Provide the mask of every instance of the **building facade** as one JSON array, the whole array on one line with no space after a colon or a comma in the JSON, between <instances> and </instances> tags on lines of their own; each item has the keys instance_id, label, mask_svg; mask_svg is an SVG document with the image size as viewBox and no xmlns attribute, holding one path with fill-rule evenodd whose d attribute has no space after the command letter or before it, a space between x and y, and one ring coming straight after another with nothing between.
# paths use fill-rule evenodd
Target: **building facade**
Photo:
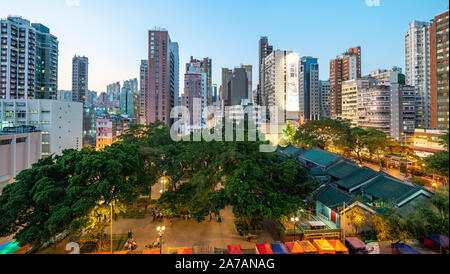
<instances>
[{"instance_id":1,"label":"building facade","mask_svg":"<svg viewBox=\"0 0 450 274\"><path fill-rule=\"evenodd\" d=\"M173 107L178 105L179 91L179 66L178 43L172 42L169 35L168 31L164 30L149 30L149 38L148 81L147 85L148 93L146 97L147 102L146 117L146 123L148 124L159 120L170 126L174 121L170 116L170 112Z\"/></svg>"},{"instance_id":2,"label":"building facade","mask_svg":"<svg viewBox=\"0 0 450 274\"><path fill-rule=\"evenodd\" d=\"M265 58L264 71L264 91L267 95L268 102L267 106L271 107L276 106L278 110L278 121L283 124L288 120L293 120L298 121L300 117L299 106L299 78L300 58L297 53L290 51L275 50Z\"/></svg>"},{"instance_id":3,"label":"building facade","mask_svg":"<svg viewBox=\"0 0 450 274\"><path fill-rule=\"evenodd\" d=\"M354 79L358 79L361 78L361 47L357 46L359 47L352 48L335 59L330 61L330 114L331 118L341 117L342 113L342 82Z\"/></svg>"},{"instance_id":4,"label":"building facade","mask_svg":"<svg viewBox=\"0 0 450 274\"><path fill-rule=\"evenodd\" d=\"M140 116L140 124L146 124L146 111L148 107L147 103L148 101L146 97L148 93L148 60L141 60L140 68L139 93L140 106L139 110Z\"/></svg>"},{"instance_id":5,"label":"building facade","mask_svg":"<svg viewBox=\"0 0 450 274\"><path fill-rule=\"evenodd\" d=\"M262 106L267 106L267 96L264 91L264 80L265 62L265 58L273 52L273 46L269 45L268 38L264 36L260 38L259 43L259 55L258 53L259 61L259 79L257 89L257 97L256 95L257 100L255 103Z\"/></svg>"},{"instance_id":6,"label":"building facade","mask_svg":"<svg viewBox=\"0 0 450 274\"><path fill-rule=\"evenodd\" d=\"M320 97L319 74L319 66L317 58L307 57L301 57L299 77L300 77L299 90L299 109L300 115L306 120L320 120Z\"/></svg>"},{"instance_id":7,"label":"building facade","mask_svg":"<svg viewBox=\"0 0 450 274\"><path fill-rule=\"evenodd\" d=\"M49 28L39 23L33 23L32 26L36 31L36 52L35 75L35 84L36 86L35 99L57 99L58 70L58 42L57 37L51 34Z\"/></svg>"},{"instance_id":8,"label":"building facade","mask_svg":"<svg viewBox=\"0 0 450 274\"><path fill-rule=\"evenodd\" d=\"M369 87L374 84L373 79L354 79L352 80L344 81L342 84L342 119L346 119L350 120L352 126L358 126L358 92L364 89Z\"/></svg>"},{"instance_id":9,"label":"building facade","mask_svg":"<svg viewBox=\"0 0 450 274\"><path fill-rule=\"evenodd\" d=\"M36 85L35 79L36 61L36 30L31 26L29 21L20 17L10 17L0 20L0 42L1 46L0 53L0 99L32 99L35 97Z\"/></svg>"},{"instance_id":10,"label":"building facade","mask_svg":"<svg viewBox=\"0 0 450 274\"><path fill-rule=\"evenodd\" d=\"M449 10L435 17L433 23L430 28L430 92L431 108L430 127L436 129L449 129Z\"/></svg>"},{"instance_id":11,"label":"building facade","mask_svg":"<svg viewBox=\"0 0 450 274\"><path fill-rule=\"evenodd\" d=\"M320 99L320 117L321 119L330 118L330 103L329 99L330 93L330 82L328 81L321 81L323 80L319 81Z\"/></svg>"},{"instance_id":12,"label":"building facade","mask_svg":"<svg viewBox=\"0 0 450 274\"><path fill-rule=\"evenodd\" d=\"M21 99L15 100L0 100L0 112L2 119L1 130L8 127L27 126L35 126L41 133L41 156L45 157L51 154L56 154L60 155L64 149L82 149L82 104L75 102L64 102L56 100L36 99L31 100Z\"/></svg>"},{"instance_id":13,"label":"building facade","mask_svg":"<svg viewBox=\"0 0 450 274\"><path fill-rule=\"evenodd\" d=\"M19 126L21 127L5 128L0 132L0 159L3 159L0 162L0 190L9 183L13 182L16 175L25 169L31 168L32 164L36 163L41 157L41 132L36 130L35 127Z\"/></svg>"},{"instance_id":14,"label":"building facade","mask_svg":"<svg viewBox=\"0 0 450 274\"><path fill-rule=\"evenodd\" d=\"M72 62L72 94L74 102L80 102L87 105L88 85L88 57L74 56Z\"/></svg>"},{"instance_id":15,"label":"building facade","mask_svg":"<svg viewBox=\"0 0 450 274\"><path fill-rule=\"evenodd\" d=\"M129 118L136 119L138 118L139 110L139 100L138 83L137 78L124 81L122 89L120 95L120 101L121 115L125 115Z\"/></svg>"},{"instance_id":16,"label":"building facade","mask_svg":"<svg viewBox=\"0 0 450 274\"><path fill-rule=\"evenodd\" d=\"M430 41L429 36L430 24L427 22L413 21L409 26L408 32L405 37L405 66L406 84L416 87L416 128L430 128L431 124L431 105L430 82Z\"/></svg>"}]
</instances>

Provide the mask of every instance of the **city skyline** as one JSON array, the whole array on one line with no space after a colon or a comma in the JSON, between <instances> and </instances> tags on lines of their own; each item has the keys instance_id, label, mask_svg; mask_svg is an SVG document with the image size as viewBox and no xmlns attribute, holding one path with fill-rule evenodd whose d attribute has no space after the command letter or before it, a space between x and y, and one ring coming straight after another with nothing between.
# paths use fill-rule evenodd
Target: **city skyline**
<instances>
[{"instance_id":1,"label":"city skyline","mask_svg":"<svg viewBox=\"0 0 450 274\"><path fill-rule=\"evenodd\" d=\"M329 60L333 59L348 47L362 46L362 74L366 75L378 68L387 69L393 66L404 68L404 37L412 20L429 21L449 7L446 1L433 1L432 5L421 1L393 1L381 0L379 6L368 6L365 0L351 0L352 10L336 2L306 3L292 1L276 6L263 5L265 1L247 1L238 5L237 1L222 3L214 1L151 1L147 2L135 1L133 6L119 1L81 1L50 0L37 2L27 0L13 1L2 1L0 17L5 18L9 15L18 15L29 20L33 23L39 22L47 26L60 42L59 56L58 89L70 90L72 81L71 77L72 59L74 54L89 57L89 89L104 93L108 84L118 81L138 77L140 60L147 58L148 30L160 27L169 30L172 39L180 43L180 67L189 62L190 56L211 58L213 68L212 83L221 84L221 69L239 67L242 63L254 66L253 90L257 85L258 41L261 36L267 36L275 49L296 51L301 56L311 56L319 59L320 80L327 80L329 75ZM260 15L270 11L275 15L273 20L264 20ZM293 23L289 17L295 16L297 9L304 18ZM193 17L192 13L202 13L206 16ZM221 20L220 14L227 15L228 20ZM180 72L180 83L184 82L184 75ZM53 8L47 10L47 1ZM157 10L154 14L146 11ZM171 20L171 15L178 20Z\"/></svg>"}]
</instances>

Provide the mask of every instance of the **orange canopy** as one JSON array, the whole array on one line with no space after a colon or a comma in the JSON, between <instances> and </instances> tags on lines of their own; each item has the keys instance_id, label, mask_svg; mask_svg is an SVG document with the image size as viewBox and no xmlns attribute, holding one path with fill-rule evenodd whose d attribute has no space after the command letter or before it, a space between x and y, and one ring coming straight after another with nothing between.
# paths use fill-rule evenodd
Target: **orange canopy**
<instances>
[{"instance_id":1,"label":"orange canopy","mask_svg":"<svg viewBox=\"0 0 450 274\"><path fill-rule=\"evenodd\" d=\"M328 243L335 249L336 253L341 253L348 254L349 250L348 249L341 241L337 240L328 240Z\"/></svg>"},{"instance_id":2,"label":"orange canopy","mask_svg":"<svg viewBox=\"0 0 450 274\"><path fill-rule=\"evenodd\" d=\"M293 242L286 242L285 244L289 250L291 254L301 254L305 253L305 251L299 243L300 242L297 241Z\"/></svg>"},{"instance_id":3,"label":"orange canopy","mask_svg":"<svg viewBox=\"0 0 450 274\"><path fill-rule=\"evenodd\" d=\"M305 240L303 241L297 241L297 242L302 248L305 252L306 253L317 253L317 250L314 245L312 245L309 241Z\"/></svg>"},{"instance_id":4,"label":"orange canopy","mask_svg":"<svg viewBox=\"0 0 450 274\"><path fill-rule=\"evenodd\" d=\"M227 246L228 252L228 254L243 254L243 252L241 246L238 244L234 244L236 245L229 245Z\"/></svg>"},{"instance_id":5,"label":"orange canopy","mask_svg":"<svg viewBox=\"0 0 450 274\"><path fill-rule=\"evenodd\" d=\"M113 254L128 254L129 252L128 250L125 250L121 251L114 251ZM84 253L87 254L96 254L98 255L103 254L101 255L106 254L111 254L111 252L98 252L94 253Z\"/></svg>"},{"instance_id":6,"label":"orange canopy","mask_svg":"<svg viewBox=\"0 0 450 274\"><path fill-rule=\"evenodd\" d=\"M160 251L160 249L154 249L146 248L146 249L143 254L161 254Z\"/></svg>"},{"instance_id":7,"label":"orange canopy","mask_svg":"<svg viewBox=\"0 0 450 274\"><path fill-rule=\"evenodd\" d=\"M178 254L192 254L192 249L190 248L179 248L178 251L177 255Z\"/></svg>"},{"instance_id":8,"label":"orange canopy","mask_svg":"<svg viewBox=\"0 0 450 274\"><path fill-rule=\"evenodd\" d=\"M32 248L32 245L26 245L22 247L14 252L13 254L26 254L26 252Z\"/></svg>"},{"instance_id":9,"label":"orange canopy","mask_svg":"<svg viewBox=\"0 0 450 274\"><path fill-rule=\"evenodd\" d=\"M324 240L315 240L314 239L313 244L316 248L319 254L335 254L335 250L331 244L326 240L322 239Z\"/></svg>"}]
</instances>

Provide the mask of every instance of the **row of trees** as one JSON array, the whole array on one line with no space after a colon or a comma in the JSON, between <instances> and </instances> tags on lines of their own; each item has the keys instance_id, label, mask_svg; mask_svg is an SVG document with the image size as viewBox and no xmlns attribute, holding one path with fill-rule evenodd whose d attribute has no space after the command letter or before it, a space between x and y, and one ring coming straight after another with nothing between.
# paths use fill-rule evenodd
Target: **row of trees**
<instances>
[{"instance_id":1,"label":"row of trees","mask_svg":"<svg viewBox=\"0 0 450 274\"><path fill-rule=\"evenodd\" d=\"M29 244L40 245L50 240L63 231L87 234L93 237L100 237L103 233L111 204L117 213L122 212L142 195L150 195L152 186L163 176L169 179L168 191L164 192L156 204L168 215L183 214L192 214L201 222L207 214L219 214L220 210L228 205L232 205L235 216L250 226L265 218L279 218L284 215L289 215L302 206L302 201L315 187L314 183L307 181L306 172L290 160L283 161L274 153L259 153L259 145L263 142L218 142L176 142L171 139L169 129L159 121L148 126L136 126L131 128L128 133L122 136L122 140L101 151L91 149L75 150L65 150L61 156L52 156L39 160L33 167L18 174L14 183L5 187L0 198L0 237L15 234L15 239L22 245Z\"/></svg>"},{"instance_id":2,"label":"row of trees","mask_svg":"<svg viewBox=\"0 0 450 274\"><path fill-rule=\"evenodd\" d=\"M383 132L374 128L369 128L365 129L358 127L352 127L349 120L335 119L324 119L322 120L311 120L296 129L291 126L284 130L284 137L287 142L297 146L306 148L317 147L322 149L333 148L347 157L354 156L361 164L364 158L364 154L368 154L369 158L375 157L381 163L383 155L390 154L399 154L410 157L415 157L415 153L408 147L393 141Z\"/></svg>"}]
</instances>

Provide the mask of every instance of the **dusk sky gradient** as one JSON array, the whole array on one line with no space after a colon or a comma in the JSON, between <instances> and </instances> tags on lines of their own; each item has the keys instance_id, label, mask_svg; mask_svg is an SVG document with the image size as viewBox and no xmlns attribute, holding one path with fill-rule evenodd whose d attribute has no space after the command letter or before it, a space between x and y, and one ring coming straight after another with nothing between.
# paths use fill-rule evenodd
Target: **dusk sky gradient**
<instances>
[{"instance_id":1,"label":"dusk sky gradient","mask_svg":"<svg viewBox=\"0 0 450 274\"><path fill-rule=\"evenodd\" d=\"M99 92L106 91L106 84L139 77L140 59L147 59L148 30L158 26L168 30L172 40L179 43L180 53L180 94L183 89L183 77L185 66L191 55L196 58L211 57L213 62L213 83L221 84L221 67L237 68L241 64L253 64L253 85L255 89L258 79L258 39L262 36L268 36L269 42L276 49L297 51L301 56L311 56L319 58L321 81L329 78L329 61L347 49L358 45L362 46L362 70L363 76L378 68L404 67L404 38L411 20L428 21L448 9L448 0L379 0L380 6L368 6L365 0L292 0L275 1L263 0L150 0L146 1L132 0L125 1L113 0L0 0L0 18L5 18L9 15L19 15L31 21L45 24L59 40L59 77L58 89L71 90L71 62L74 55L86 55L89 59L89 89Z\"/></svg>"}]
</instances>

